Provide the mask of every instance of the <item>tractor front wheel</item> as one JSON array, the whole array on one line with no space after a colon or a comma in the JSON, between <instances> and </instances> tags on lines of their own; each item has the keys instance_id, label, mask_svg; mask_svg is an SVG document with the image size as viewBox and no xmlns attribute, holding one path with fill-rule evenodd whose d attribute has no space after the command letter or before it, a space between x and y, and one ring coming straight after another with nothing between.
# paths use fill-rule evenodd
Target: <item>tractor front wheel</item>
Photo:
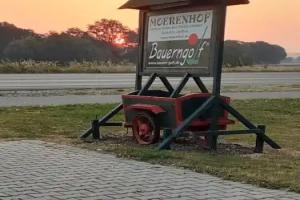
<instances>
[{"instance_id":1,"label":"tractor front wheel","mask_svg":"<svg viewBox=\"0 0 300 200\"><path fill-rule=\"evenodd\" d=\"M159 141L160 133L160 129L159 125L156 121L155 116L147 112L139 112L134 118L132 123L133 135L136 140L139 144L146 145L148 145L156 143Z\"/></svg>"}]
</instances>

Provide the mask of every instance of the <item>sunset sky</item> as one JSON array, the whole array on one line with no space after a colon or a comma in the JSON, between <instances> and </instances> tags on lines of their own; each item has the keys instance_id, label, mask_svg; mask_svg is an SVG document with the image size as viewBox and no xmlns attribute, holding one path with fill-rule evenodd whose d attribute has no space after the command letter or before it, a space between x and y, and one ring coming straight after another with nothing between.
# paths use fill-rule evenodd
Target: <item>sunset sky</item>
<instances>
[{"instance_id":1,"label":"sunset sky","mask_svg":"<svg viewBox=\"0 0 300 200\"><path fill-rule=\"evenodd\" d=\"M31 0L0 0L0 21L6 21L14 24L20 27L32 29L39 33L45 33L51 31L62 31L72 27L78 27L85 30L88 25L101 18L116 19L133 29L137 29L138 16L138 12L130 10L118 10L117 8L125 2L126 0ZM286 48L287 52L300 52L300 18L299 14L300 4L300 0L249 0L252 2L248 5L230 7L228 10L226 33L226 39L232 39L246 41L254 41L261 40L280 45Z\"/></svg>"}]
</instances>

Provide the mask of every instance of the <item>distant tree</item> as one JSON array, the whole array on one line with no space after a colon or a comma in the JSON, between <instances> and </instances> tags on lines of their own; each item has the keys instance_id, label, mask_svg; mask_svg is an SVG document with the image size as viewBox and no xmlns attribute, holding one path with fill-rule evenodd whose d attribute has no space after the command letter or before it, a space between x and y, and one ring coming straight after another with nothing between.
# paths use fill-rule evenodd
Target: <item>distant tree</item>
<instances>
[{"instance_id":1,"label":"distant tree","mask_svg":"<svg viewBox=\"0 0 300 200\"><path fill-rule=\"evenodd\" d=\"M253 49L252 53L255 58L255 61L259 64L276 64L280 63L280 61L286 58L287 54L284 48L281 47L277 45L272 45L262 41L257 41L259 42L252 43L250 44L252 49Z\"/></svg>"},{"instance_id":2,"label":"distant tree","mask_svg":"<svg viewBox=\"0 0 300 200\"><path fill-rule=\"evenodd\" d=\"M102 19L99 21L97 21L93 24L88 26L88 33L93 37L98 40L104 41L109 43L113 45L117 45L119 43L123 43L125 44L128 37L128 33L131 31L120 22L116 20Z\"/></svg>"},{"instance_id":3,"label":"distant tree","mask_svg":"<svg viewBox=\"0 0 300 200\"><path fill-rule=\"evenodd\" d=\"M225 41L224 48L224 64L229 67L234 66L240 66L249 65L253 65L255 61L251 54L251 49L247 43L239 41L229 40L227 41Z\"/></svg>"},{"instance_id":4,"label":"distant tree","mask_svg":"<svg viewBox=\"0 0 300 200\"><path fill-rule=\"evenodd\" d=\"M296 62L294 61L296 60L292 57L287 57L280 62L282 63L287 63L288 64Z\"/></svg>"},{"instance_id":5,"label":"distant tree","mask_svg":"<svg viewBox=\"0 0 300 200\"><path fill-rule=\"evenodd\" d=\"M132 63L136 63L138 58L138 48L134 47L130 47L128 48L127 48L125 52L121 55L121 59L128 62Z\"/></svg>"},{"instance_id":6,"label":"distant tree","mask_svg":"<svg viewBox=\"0 0 300 200\"><path fill-rule=\"evenodd\" d=\"M138 33L124 26L119 22L115 20L102 19L89 26L86 32L78 28L71 28L62 33L52 32L43 35L39 35L30 30L17 28L16 26L6 23L0 23L0 59L7 58L13 60L22 60L27 59L51 61L67 62L75 60L80 61L108 61L116 63L125 61L130 62L136 62L138 57ZM246 42L231 40L225 41L224 58L224 65L229 66L239 66L259 64L276 64L285 59L285 61L291 61L287 56L284 48L261 41L257 42ZM292 59L292 62L300 62L300 57Z\"/></svg>"},{"instance_id":7,"label":"distant tree","mask_svg":"<svg viewBox=\"0 0 300 200\"><path fill-rule=\"evenodd\" d=\"M104 42L89 40L91 39L73 37L63 33L61 34L53 33L45 38L27 38L15 41L9 44L4 51L6 58L13 60L18 60L29 59L51 61L58 61L62 63L72 61L111 61L114 57L114 56L108 44Z\"/></svg>"},{"instance_id":8,"label":"distant tree","mask_svg":"<svg viewBox=\"0 0 300 200\"><path fill-rule=\"evenodd\" d=\"M241 66L259 64L277 64L286 58L287 54L283 48L277 45L272 45L265 42L245 42L230 40L225 41L224 50L224 64L227 66Z\"/></svg>"},{"instance_id":9,"label":"distant tree","mask_svg":"<svg viewBox=\"0 0 300 200\"><path fill-rule=\"evenodd\" d=\"M7 46L3 51L3 55L7 58L11 60L40 60L41 58L41 52L42 40L43 39L30 36L29 37L17 40L15 40L8 44Z\"/></svg>"},{"instance_id":10,"label":"distant tree","mask_svg":"<svg viewBox=\"0 0 300 200\"><path fill-rule=\"evenodd\" d=\"M5 22L0 22L0 58L6 46L11 42L15 40L21 39L30 36L34 36L36 35L32 30L26 29L17 28L15 25Z\"/></svg>"},{"instance_id":11,"label":"distant tree","mask_svg":"<svg viewBox=\"0 0 300 200\"><path fill-rule=\"evenodd\" d=\"M83 37L87 36L87 32L84 31L78 28L69 28L68 30L64 32L66 34L73 37L83 38Z\"/></svg>"},{"instance_id":12,"label":"distant tree","mask_svg":"<svg viewBox=\"0 0 300 200\"><path fill-rule=\"evenodd\" d=\"M137 46L139 42L139 37L138 32L130 30L129 31L125 37L126 42L127 40L128 47L137 47Z\"/></svg>"}]
</instances>

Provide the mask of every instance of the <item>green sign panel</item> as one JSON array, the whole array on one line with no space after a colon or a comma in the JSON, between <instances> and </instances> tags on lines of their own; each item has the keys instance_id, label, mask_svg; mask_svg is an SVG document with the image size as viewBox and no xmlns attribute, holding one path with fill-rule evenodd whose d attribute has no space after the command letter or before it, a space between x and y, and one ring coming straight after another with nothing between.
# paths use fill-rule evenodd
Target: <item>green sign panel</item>
<instances>
[{"instance_id":1,"label":"green sign panel","mask_svg":"<svg viewBox=\"0 0 300 200\"><path fill-rule=\"evenodd\" d=\"M201 10L199 11L190 11L171 13L165 13L161 14L155 13L149 13L147 17L146 30L144 49L144 71L154 72L162 72L178 74L187 73L210 74L211 60L213 38L214 10Z\"/></svg>"}]
</instances>

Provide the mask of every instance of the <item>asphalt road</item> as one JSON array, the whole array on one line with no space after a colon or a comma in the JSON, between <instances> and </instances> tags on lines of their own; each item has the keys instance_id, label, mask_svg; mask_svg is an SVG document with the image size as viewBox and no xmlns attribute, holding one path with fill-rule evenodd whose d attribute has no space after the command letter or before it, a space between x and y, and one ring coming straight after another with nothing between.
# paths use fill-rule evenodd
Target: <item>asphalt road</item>
<instances>
[{"instance_id":1,"label":"asphalt road","mask_svg":"<svg viewBox=\"0 0 300 200\"><path fill-rule=\"evenodd\" d=\"M0 107L23 106L53 106L64 105L85 104L93 104L98 103L102 104L107 103L117 103L121 102L121 95L66 95L64 96L48 96L32 97L28 96L10 97L0 97ZM272 99L295 98L300 98L300 92L244 92L242 93L223 93L223 95L231 97L233 99Z\"/></svg>"},{"instance_id":2,"label":"asphalt road","mask_svg":"<svg viewBox=\"0 0 300 200\"><path fill-rule=\"evenodd\" d=\"M134 86L135 74L0 74L0 90L21 90L44 89L63 89L70 88L74 89L85 88L129 88ZM222 85L249 85L253 86L278 84L279 85L287 85L300 84L300 72L285 73L281 72L277 72L273 73L223 73ZM212 84L212 78L203 78L204 83L208 85ZM170 78L171 84L176 84L181 78ZM160 84L158 80L155 84Z\"/></svg>"},{"instance_id":3,"label":"asphalt road","mask_svg":"<svg viewBox=\"0 0 300 200\"><path fill-rule=\"evenodd\" d=\"M0 90L35 90L52 89L56 90L63 89L106 88L127 88L134 87L135 74L0 74ZM17 106L36 106L59 105L75 104L98 103L116 103L121 101L121 100L119 95L109 95L105 96L99 95L66 95L62 96L22 96L0 96L0 107ZM223 73L223 85L247 86L274 85L300 85L300 72L294 73ZM227 93L223 94L231 97L235 99L272 98L300 98L300 92L254 92L249 93ZM212 78L203 78L204 83L207 85L212 85ZM181 78L171 78L170 80L173 85L177 84ZM156 85L161 84L157 80Z\"/></svg>"}]
</instances>

